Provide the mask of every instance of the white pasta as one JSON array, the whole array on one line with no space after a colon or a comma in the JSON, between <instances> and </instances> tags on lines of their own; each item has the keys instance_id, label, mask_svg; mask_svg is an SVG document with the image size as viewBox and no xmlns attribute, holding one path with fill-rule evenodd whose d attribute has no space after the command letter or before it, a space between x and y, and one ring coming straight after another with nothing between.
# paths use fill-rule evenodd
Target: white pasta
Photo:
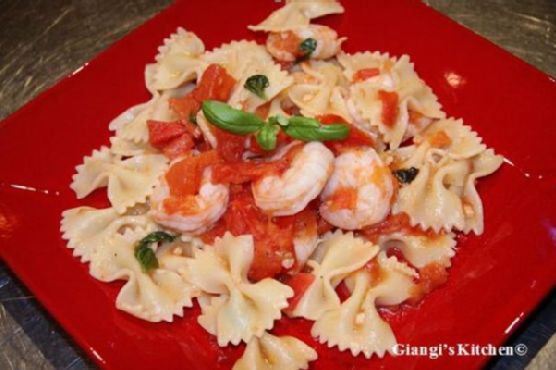
<instances>
[{"instance_id":1,"label":"white pasta","mask_svg":"<svg viewBox=\"0 0 556 370\"><path fill-rule=\"evenodd\" d=\"M114 208L98 209L87 207L77 207L63 212L61 226L62 237L68 241L68 247L73 249L73 255L81 257L81 262L88 262L97 248L101 247L105 239L110 238L114 235L120 232L121 228L140 228L146 230L154 230L155 226L153 221L145 215L137 215L121 216Z\"/></svg>"},{"instance_id":2,"label":"white pasta","mask_svg":"<svg viewBox=\"0 0 556 370\"><path fill-rule=\"evenodd\" d=\"M192 307L192 298L198 294L197 290L189 284L179 271L157 268L149 273L143 272L139 263L134 256L134 249L138 240L145 236L145 232L127 230L123 235L118 234L106 239L101 247L97 248L91 256L90 271L91 275L101 281L108 282L119 280L128 280L122 288L116 300L116 307L146 321L156 322L163 321L172 321L174 315L183 316L183 307ZM182 258L181 266L185 266L186 258Z\"/></svg>"},{"instance_id":3,"label":"white pasta","mask_svg":"<svg viewBox=\"0 0 556 370\"><path fill-rule=\"evenodd\" d=\"M296 82L289 88L288 93L291 100L300 108L303 115L313 117L329 110L330 103L332 92L335 87L342 79L342 73L340 68L333 63L320 61L312 61L302 64L303 74L298 74Z\"/></svg>"},{"instance_id":4,"label":"white pasta","mask_svg":"<svg viewBox=\"0 0 556 370\"><path fill-rule=\"evenodd\" d=\"M206 53L202 56L202 60L208 64L219 64L226 68L227 72L229 73L238 81L245 77L252 65L259 66L265 66L274 64L272 58L264 46L260 45L253 41L242 40L240 41L232 41L231 43L225 44Z\"/></svg>"},{"instance_id":5,"label":"white pasta","mask_svg":"<svg viewBox=\"0 0 556 370\"><path fill-rule=\"evenodd\" d=\"M300 300L292 312L292 316L297 317L301 317L312 320L316 320L326 311L340 306L340 300L334 289L347 275L365 265L365 263L374 257L378 251L378 247L362 239L354 237L352 233L344 233L338 231L324 240L319 247L322 257L322 261L310 260L306 264L313 269L312 273L315 277L313 283L309 286Z\"/></svg>"},{"instance_id":6,"label":"white pasta","mask_svg":"<svg viewBox=\"0 0 556 370\"><path fill-rule=\"evenodd\" d=\"M376 126L382 135L385 142L389 143L392 150L399 147L403 140L413 136L418 129L409 123L409 110L420 113L429 119L442 118L446 115L441 111L441 107L432 91L416 73L406 54L397 60L390 58L385 54L369 53L352 56L340 55L340 62L349 68L345 71L348 77L355 72L352 68L359 68L363 62L368 62L371 68L379 68L380 74L376 76L354 84L351 87L350 95L355 109L360 116L366 121L368 126ZM379 97L380 91L395 92L398 97L398 113L392 126L382 121L383 104Z\"/></svg>"},{"instance_id":7,"label":"white pasta","mask_svg":"<svg viewBox=\"0 0 556 370\"><path fill-rule=\"evenodd\" d=\"M268 101L272 99L293 83L292 77L286 72L281 70L280 66L274 63L258 63L256 60L252 62L247 62L247 67L242 78L238 82L228 102L232 107L246 111L251 112L255 111L257 107L264 104ZM269 85L264 91L266 98L262 99L244 87L245 81L253 75L265 75L268 79Z\"/></svg>"},{"instance_id":8,"label":"white pasta","mask_svg":"<svg viewBox=\"0 0 556 370\"><path fill-rule=\"evenodd\" d=\"M398 197L392 208L393 213L404 212L408 214L413 225L419 224L424 229L431 228L437 232L441 229L449 231L453 228L466 232L473 231L477 234L481 234L483 230L483 213L482 204L475 188L475 179L492 173L498 169L502 162L502 158L494 154L492 150L485 151L470 158L457 160L450 157L450 152L442 149L428 149L428 144L423 148L412 148L413 156L406 161L403 167L412 166L418 168L419 172L411 184L402 187L398 193Z\"/></svg>"},{"instance_id":9,"label":"white pasta","mask_svg":"<svg viewBox=\"0 0 556 370\"><path fill-rule=\"evenodd\" d=\"M299 26L309 25L311 19L317 18L326 15L343 13L344 9L338 1L334 0L290 0L281 8L275 11L260 24L253 26L249 26L249 29L256 31L277 32L287 30Z\"/></svg>"},{"instance_id":10,"label":"white pasta","mask_svg":"<svg viewBox=\"0 0 556 370\"><path fill-rule=\"evenodd\" d=\"M77 172L73 177L71 187L75 192L78 198L83 198L99 187L108 186L108 197L114 209L120 213L137 203L144 202L158 182L158 177L167 169L167 161L165 157L157 154L141 155L122 160L110 153L109 148L103 147L99 150L93 151L92 155L85 158L83 164L76 167Z\"/></svg>"},{"instance_id":11,"label":"white pasta","mask_svg":"<svg viewBox=\"0 0 556 370\"><path fill-rule=\"evenodd\" d=\"M260 337L251 339L248 343L242 357L236 361L232 370L290 370L307 369L310 361L317 360L317 352L297 338L290 336L280 336L280 337L265 333Z\"/></svg>"},{"instance_id":12,"label":"white pasta","mask_svg":"<svg viewBox=\"0 0 556 370\"><path fill-rule=\"evenodd\" d=\"M349 349L354 357L362 352L367 359L374 354L382 358L386 352L392 352L397 341L389 325L380 317L376 308L377 305L393 305L400 304L411 296L414 285L413 280L415 273L406 265L398 261L393 257L387 258L383 251L377 257L377 262L380 270L381 278L378 282L373 281L368 272L364 271L359 272L349 279L352 295L338 307L327 311L315 322L311 331L312 335L318 338L321 343L327 343L329 347L337 346L342 351Z\"/></svg>"},{"instance_id":13,"label":"white pasta","mask_svg":"<svg viewBox=\"0 0 556 370\"><path fill-rule=\"evenodd\" d=\"M216 240L214 245L201 250L196 250L193 259L188 262L188 275L192 283L206 293L214 296L200 299L202 314L198 317L199 324L210 333L216 336L219 346L225 346L229 344L238 345L241 341L248 342L254 337L260 337L265 331L272 328L275 320L281 318L281 309L288 307L287 299L293 295L292 289L273 279L264 279L256 283L250 283L247 279L247 273L254 256L254 245L252 236L243 236L235 237L228 234Z\"/></svg>"},{"instance_id":14,"label":"white pasta","mask_svg":"<svg viewBox=\"0 0 556 370\"><path fill-rule=\"evenodd\" d=\"M424 236L406 235L399 232L380 236L378 242L381 250L387 250L390 248L396 248L400 249L405 259L418 269L432 263L436 263L445 267L449 267L451 263L451 259L455 254L455 250L456 242L453 235L449 234L444 234L433 237Z\"/></svg>"},{"instance_id":15,"label":"white pasta","mask_svg":"<svg viewBox=\"0 0 556 370\"><path fill-rule=\"evenodd\" d=\"M124 157L128 157L142 155L151 154L155 154L156 150L147 143L143 143L141 142L137 143L132 141L126 140L116 136L114 136L109 139L111 144L110 149L111 153L117 156Z\"/></svg>"}]
</instances>

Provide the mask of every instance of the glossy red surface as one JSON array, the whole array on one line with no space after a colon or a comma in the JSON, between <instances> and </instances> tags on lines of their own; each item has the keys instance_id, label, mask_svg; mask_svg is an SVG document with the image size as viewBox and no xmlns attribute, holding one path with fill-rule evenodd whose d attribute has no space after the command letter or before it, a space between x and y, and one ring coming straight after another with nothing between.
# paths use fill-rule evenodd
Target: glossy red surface
<instances>
[{"instance_id":1,"label":"glossy red surface","mask_svg":"<svg viewBox=\"0 0 556 370\"><path fill-rule=\"evenodd\" d=\"M417 345L502 343L556 282L556 207L555 200L556 166L554 144L556 140L556 84L552 79L417 1L376 1L370 9L367 1L344 1L345 15L327 17L322 20L348 38L344 50L382 50L397 55L409 53L419 74L432 86L449 115L463 118L477 130L487 143L513 163L504 165L498 173L480 181L479 186L486 212L486 230L483 236L461 237L448 283L428 296L417 308L406 308L396 313L385 313L401 343ZM71 255L59 233L60 214L62 210L82 204L106 206L103 190L82 201L77 201L69 186L75 166L95 148L108 143L108 123L116 114L148 97L143 85L143 67L152 60L160 41L180 25L197 33L210 48L233 39L254 38L245 27L262 19L278 5L271 1L228 1L207 0L178 2L89 63L84 69L56 85L0 124L0 254L52 314L99 365L111 369L218 369L230 368L242 348L217 348L216 341L196 324L198 309L188 310L173 323L152 324L140 321L114 308L114 301L120 285L97 282L88 275L87 268ZM356 358L318 344L309 336L310 322L284 319L276 325L276 333L292 333L318 349L320 359L311 365L314 369L384 368L390 369L475 368L484 363L486 357L458 357L442 356L436 360L419 357Z\"/></svg>"}]
</instances>

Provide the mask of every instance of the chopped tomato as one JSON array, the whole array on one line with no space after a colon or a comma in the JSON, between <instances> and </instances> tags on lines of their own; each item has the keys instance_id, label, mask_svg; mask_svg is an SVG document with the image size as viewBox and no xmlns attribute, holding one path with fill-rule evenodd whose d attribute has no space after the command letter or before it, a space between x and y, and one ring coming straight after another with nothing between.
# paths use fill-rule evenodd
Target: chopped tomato
<instances>
[{"instance_id":1,"label":"chopped tomato","mask_svg":"<svg viewBox=\"0 0 556 370\"><path fill-rule=\"evenodd\" d=\"M373 286L378 284L379 283L384 280L385 276L383 271L378 263L376 257L365 264L364 268L370 273L371 277L371 283Z\"/></svg>"},{"instance_id":2,"label":"chopped tomato","mask_svg":"<svg viewBox=\"0 0 556 370\"><path fill-rule=\"evenodd\" d=\"M425 236L433 238L439 236L432 229L424 230L418 226L413 226L410 224L409 217L406 213L399 213L397 214L391 214L383 221L370 226L362 230L361 232L366 238L375 243L377 242L380 235L390 234L396 232L401 232L407 235L420 236Z\"/></svg>"},{"instance_id":3,"label":"chopped tomato","mask_svg":"<svg viewBox=\"0 0 556 370\"><path fill-rule=\"evenodd\" d=\"M331 211L337 211L343 209L355 209L357 204L358 192L356 188L352 187L341 187L336 189L329 199L326 202Z\"/></svg>"},{"instance_id":4,"label":"chopped tomato","mask_svg":"<svg viewBox=\"0 0 556 370\"><path fill-rule=\"evenodd\" d=\"M374 146L374 140L370 135L357 127L348 123L339 116L331 114L318 116L317 118L321 123L325 125L338 123L343 124L348 126L350 130L349 136L347 138L340 140L334 140L326 141L325 145L334 152L338 153L342 151L346 148L362 146Z\"/></svg>"},{"instance_id":5,"label":"chopped tomato","mask_svg":"<svg viewBox=\"0 0 556 370\"><path fill-rule=\"evenodd\" d=\"M357 82L363 81L369 78L376 76L380 74L380 70L377 68L363 68L365 69L361 69L354 73L352 79L354 83Z\"/></svg>"},{"instance_id":6,"label":"chopped tomato","mask_svg":"<svg viewBox=\"0 0 556 370\"><path fill-rule=\"evenodd\" d=\"M231 75L229 75L225 68L217 64L210 64L203 74L197 86L193 92L193 97L199 102L207 100L217 100L225 102L229 100L231 93L236 81Z\"/></svg>"},{"instance_id":7,"label":"chopped tomato","mask_svg":"<svg viewBox=\"0 0 556 370\"><path fill-rule=\"evenodd\" d=\"M318 235L322 235L334 229L334 226L328 222L323 218L319 215L317 223L317 229Z\"/></svg>"},{"instance_id":8,"label":"chopped tomato","mask_svg":"<svg viewBox=\"0 0 556 370\"><path fill-rule=\"evenodd\" d=\"M293 289L294 293L292 297L288 299L288 307L284 310L287 314L291 314L296 307L300 300L303 296L305 292L313 282L315 279L315 275L308 273L297 273L293 275L288 275L283 279L283 283L289 286Z\"/></svg>"},{"instance_id":9,"label":"chopped tomato","mask_svg":"<svg viewBox=\"0 0 556 370\"><path fill-rule=\"evenodd\" d=\"M412 292L412 297L410 303L414 304L420 301L424 296L443 284L445 284L448 278L448 273L446 268L440 264L434 262L427 265L419 270L419 278L417 284L414 288Z\"/></svg>"},{"instance_id":10,"label":"chopped tomato","mask_svg":"<svg viewBox=\"0 0 556 370\"><path fill-rule=\"evenodd\" d=\"M450 137L446 134L444 130L442 130L437 132L431 137L428 140L433 147L440 148L445 148L449 147L452 143L452 141Z\"/></svg>"},{"instance_id":11,"label":"chopped tomato","mask_svg":"<svg viewBox=\"0 0 556 370\"><path fill-rule=\"evenodd\" d=\"M381 118L383 123L388 126L393 126L397 118L399 111L398 102L399 98L397 92L391 92L383 90L378 90L378 96L382 103L382 114Z\"/></svg>"},{"instance_id":12,"label":"chopped tomato","mask_svg":"<svg viewBox=\"0 0 556 370\"><path fill-rule=\"evenodd\" d=\"M260 106L255 110L255 114L260 118L263 120L266 120L268 116L270 108L270 101Z\"/></svg>"},{"instance_id":13,"label":"chopped tomato","mask_svg":"<svg viewBox=\"0 0 556 370\"><path fill-rule=\"evenodd\" d=\"M285 31L278 33L271 33L268 38L272 38L273 47L278 50L289 53L293 55L297 58L304 56L303 51L299 48L303 40L299 37L292 31Z\"/></svg>"},{"instance_id":14,"label":"chopped tomato","mask_svg":"<svg viewBox=\"0 0 556 370\"><path fill-rule=\"evenodd\" d=\"M282 260L293 257L293 238L291 225L284 227L273 222L270 217L261 212L256 205L249 187L245 186L233 185L231 189L230 201L226 212L215 226L202 236L203 241L210 244L215 237L223 235L225 231L230 231L234 236L249 234L253 235L255 240L255 255L248 276L252 280L257 281L267 277L271 277L283 271Z\"/></svg>"},{"instance_id":15,"label":"chopped tomato","mask_svg":"<svg viewBox=\"0 0 556 370\"><path fill-rule=\"evenodd\" d=\"M245 142L246 138L244 136L236 135L232 134L217 127L213 125L210 125L210 130L216 138L217 144L217 150L221 157L227 162L236 162L241 160L245 147Z\"/></svg>"},{"instance_id":16,"label":"chopped tomato","mask_svg":"<svg viewBox=\"0 0 556 370\"><path fill-rule=\"evenodd\" d=\"M193 138L187 133L186 133L174 139L169 142L162 148L162 152L163 152L165 156L172 160L184 155L190 152L194 148L195 144Z\"/></svg>"},{"instance_id":17,"label":"chopped tomato","mask_svg":"<svg viewBox=\"0 0 556 370\"><path fill-rule=\"evenodd\" d=\"M161 149L171 141L181 136L188 131L186 129L182 124L178 122L163 122L151 120L147 120L147 125L149 133L149 142L154 148Z\"/></svg>"},{"instance_id":18,"label":"chopped tomato","mask_svg":"<svg viewBox=\"0 0 556 370\"><path fill-rule=\"evenodd\" d=\"M239 184L255 180L262 176L273 173L278 173L285 169L288 165L287 162L278 160L279 161L263 162L247 162L223 163L214 167L213 178L214 182L219 183L226 183Z\"/></svg>"},{"instance_id":19,"label":"chopped tomato","mask_svg":"<svg viewBox=\"0 0 556 370\"><path fill-rule=\"evenodd\" d=\"M422 113L415 111L410 110L408 111L409 117L409 122L413 124L417 124L424 116Z\"/></svg>"},{"instance_id":20,"label":"chopped tomato","mask_svg":"<svg viewBox=\"0 0 556 370\"><path fill-rule=\"evenodd\" d=\"M205 168L219 162L218 154L214 151L207 151L195 156L191 155L173 164L168 171L165 176L167 182L170 190L170 195L174 197L183 197L189 195L194 195L198 193L202 174Z\"/></svg>"},{"instance_id":21,"label":"chopped tomato","mask_svg":"<svg viewBox=\"0 0 556 370\"><path fill-rule=\"evenodd\" d=\"M191 117L196 114L199 110L201 106L200 102L194 98L193 94L191 93L179 98L171 98L169 101L170 108L177 114L182 122L186 122L191 123Z\"/></svg>"}]
</instances>

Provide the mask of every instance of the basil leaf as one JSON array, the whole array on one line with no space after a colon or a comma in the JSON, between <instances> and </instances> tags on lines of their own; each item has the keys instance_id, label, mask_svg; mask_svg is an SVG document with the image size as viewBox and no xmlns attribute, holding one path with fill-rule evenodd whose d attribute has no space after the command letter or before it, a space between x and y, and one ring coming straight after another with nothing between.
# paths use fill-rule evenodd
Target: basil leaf
<instances>
[{"instance_id":1,"label":"basil leaf","mask_svg":"<svg viewBox=\"0 0 556 370\"><path fill-rule=\"evenodd\" d=\"M267 75L253 75L246 79L243 87L250 91L260 98L266 100L267 98L264 90L269 87L269 81Z\"/></svg>"},{"instance_id":2,"label":"basil leaf","mask_svg":"<svg viewBox=\"0 0 556 370\"><path fill-rule=\"evenodd\" d=\"M313 118L301 116L293 116L289 118L289 125L303 127L317 127L321 126L321 123L317 120Z\"/></svg>"},{"instance_id":3,"label":"basil leaf","mask_svg":"<svg viewBox=\"0 0 556 370\"><path fill-rule=\"evenodd\" d=\"M342 124L323 125L318 127L310 126L292 125L290 121L290 125L283 128L284 132L289 136L304 141L317 141L340 140L346 138L349 134L349 128Z\"/></svg>"},{"instance_id":4,"label":"basil leaf","mask_svg":"<svg viewBox=\"0 0 556 370\"><path fill-rule=\"evenodd\" d=\"M398 179L399 182L407 184L412 182L415 178L417 175L419 171L416 167L411 167L407 169L401 169L394 171L393 172L394 176Z\"/></svg>"},{"instance_id":5,"label":"basil leaf","mask_svg":"<svg viewBox=\"0 0 556 370\"><path fill-rule=\"evenodd\" d=\"M267 124L260 129L257 133L256 138L258 145L262 148L266 150L273 150L276 148L277 140L277 135L281 127L275 125Z\"/></svg>"},{"instance_id":6,"label":"basil leaf","mask_svg":"<svg viewBox=\"0 0 556 370\"><path fill-rule=\"evenodd\" d=\"M176 236L170 234L163 231L157 231L149 234L139 241L134 251L134 255L140 264L142 271L146 273L151 270L158 267L158 261L155 252L149 247L151 243L156 243L165 241L167 242L171 242L175 240Z\"/></svg>"},{"instance_id":7,"label":"basil leaf","mask_svg":"<svg viewBox=\"0 0 556 370\"><path fill-rule=\"evenodd\" d=\"M255 114L234 109L227 104L217 101L211 100L207 100L202 103L202 110L209 122L222 129L237 135L246 135L255 132L264 126L265 123L258 117Z\"/></svg>"},{"instance_id":8,"label":"basil leaf","mask_svg":"<svg viewBox=\"0 0 556 370\"><path fill-rule=\"evenodd\" d=\"M268 118L268 122L273 125L286 126L289 124L289 121L287 117L280 115L276 115Z\"/></svg>"},{"instance_id":9,"label":"basil leaf","mask_svg":"<svg viewBox=\"0 0 556 370\"><path fill-rule=\"evenodd\" d=\"M308 57L316 50L317 46L317 40L313 38L307 38L303 40L299 46L300 51L304 53L304 57Z\"/></svg>"}]
</instances>

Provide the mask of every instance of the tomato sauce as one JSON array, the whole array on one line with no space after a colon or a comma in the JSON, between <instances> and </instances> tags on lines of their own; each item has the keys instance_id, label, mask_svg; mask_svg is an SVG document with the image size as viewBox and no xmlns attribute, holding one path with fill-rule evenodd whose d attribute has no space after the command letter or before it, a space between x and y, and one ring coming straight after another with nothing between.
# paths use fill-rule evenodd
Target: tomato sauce
<instances>
[{"instance_id":1,"label":"tomato sauce","mask_svg":"<svg viewBox=\"0 0 556 370\"><path fill-rule=\"evenodd\" d=\"M367 238L370 242L376 243L381 235L385 235L397 232L401 232L407 235L420 236L424 236L432 238L442 235L435 233L432 229L424 230L419 225L413 226L410 224L409 217L406 213L399 213L397 214L390 214L384 221L370 226L362 230L361 229L361 234Z\"/></svg>"},{"instance_id":2,"label":"tomato sauce","mask_svg":"<svg viewBox=\"0 0 556 370\"><path fill-rule=\"evenodd\" d=\"M336 154L340 153L347 148L366 146L374 147L375 142L371 136L359 128L346 122L344 119L339 116L331 114L323 115L317 116L317 118L323 125L336 124L343 124L349 127L349 136L341 140L333 140L324 142L324 144Z\"/></svg>"},{"instance_id":3,"label":"tomato sauce","mask_svg":"<svg viewBox=\"0 0 556 370\"><path fill-rule=\"evenodd\" d=\"M365 68L360 70L359 70L353 74L352 80L354 83L363 81L370 78L374 77L380 74L380 70L377 68Z\"/></svg>"},{"instance_id":4,"label":"tomato sauce","mask_svg":"<svg viewBox=\"0 0 556 370\"><path fill-rule=\"evenodd\" d=\"M382 113L381 118L383 123L387 126L393 126L395 123L399 113L399 98L397 92L391 92L383 90L378 90L378 96L381 101L382 105Z\"/></svg>"}]
</instances>

